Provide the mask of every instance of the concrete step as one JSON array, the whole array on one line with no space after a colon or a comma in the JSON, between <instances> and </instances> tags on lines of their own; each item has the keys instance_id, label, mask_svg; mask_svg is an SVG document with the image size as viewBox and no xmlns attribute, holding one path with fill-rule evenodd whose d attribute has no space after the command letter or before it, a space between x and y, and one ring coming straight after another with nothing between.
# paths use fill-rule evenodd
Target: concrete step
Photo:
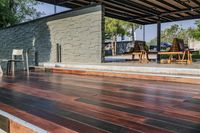
<instances>
[{"instance_id":1,"label":"concrete step","mask_svg":"<svg viewBox=\"0 0 200 133\"><path fill-rule=\"evenodd\" d=\"M98 71L109 71L120 72L143 73L148 74L146 73L153 74L159 74L176 75L187 75L200 76L200 69L196 68L178 68L160 67L151 67L133 66L129 66L111 65L86 65L72 64L69 64L65 65L65 68L69 69L82 69Z\"/></svg>"},{"instance_id":2,"label":"concrete step","mask_svg":"<svg viewBox=\"0 0 200 133\"><path fill-rule=\"evenodd\" d=\"M157 70L156 71L157 73L150 73L153 71L143 72L145 71L139 72L141 71L137 72L136 70L132 71L128 70L126 71L122 70L120 71L112 69L104 69L88 68L90 67L84 68L74 67L56 68L50 68L39 67L35 68L35 71L43 71L55 73L70 74L86 75L97 76L104 76L115 77L126 78L141 79L148 80L165 81L176 82L187 83L196 84L200 84L200 76L187 73L187 74L177 74L168 73L170 74L164 73L158 73Z\"/></svg>"}]
</instances>

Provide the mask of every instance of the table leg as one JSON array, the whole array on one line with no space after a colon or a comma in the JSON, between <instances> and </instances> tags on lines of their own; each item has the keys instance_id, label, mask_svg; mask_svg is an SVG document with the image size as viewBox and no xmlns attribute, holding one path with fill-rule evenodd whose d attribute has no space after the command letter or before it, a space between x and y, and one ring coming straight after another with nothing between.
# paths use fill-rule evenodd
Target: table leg
<instances>
[{"instance_id":1,"label":"table leg","mask_svg":"<svg viewBox=\"0 0 200 133\"><path fill-rule=\"evenodd\" d=\"M187 63L190 64L192 63L192 55L189 50L188 52L187 50L187 52L188 56L187 54L188 58Z\"/></svg>"},{"instance_id":2,"label":"table leg","mask_svg":"<svg viewBox=\"0 0 200 133\"><path fill-rule=\"evenodd\" d=\"M0 64L0 76L4 75L3 74L3 72Z\"/></svg>"},{"instance_id":3,"label":"table leg","mask_svg":"<svg viewBox=\"0 0 200 133\"><path fill-rule=\"evenodd\" d=\"M182 58L182 62L185 60L186 52L184 51Z\"/></svg>"},{"instance_id":4,"label":"table leg","mask_svg":"<svg viewBox=\"0 0 200 133\"><path fill-rule=\"evenodd\" d=\"M11 73L14 77L15 73L15 62L13 61L11 61Z\"/></svg>"},{"instance_id":5,"label":"table leg","mask_svg":"<svg viewBox=\"0 0 200 133\"><path fill-rule=\"evenodd\" d=\"M178 59L180 62L181 58L180 55L178 53Z\"/></svg>"},{"instance_id":6,"label":"table leg","mask_svg":"<svg viewBox=\"0 0 200 133\"><path fill-rule=\"evenodd\" d=\"M28 57L28 52L26 52L26 63L27 75L29 75L29 70Z\"/></svg>"}]
</instances>

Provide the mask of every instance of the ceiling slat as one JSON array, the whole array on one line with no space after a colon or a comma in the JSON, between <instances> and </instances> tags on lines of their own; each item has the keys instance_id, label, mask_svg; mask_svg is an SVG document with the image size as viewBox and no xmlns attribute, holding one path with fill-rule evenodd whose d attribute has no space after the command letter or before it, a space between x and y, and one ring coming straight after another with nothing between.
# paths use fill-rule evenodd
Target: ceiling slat
<instances>
[{"instance_id":1,"label":"ceiling slat","mask_svg":"<svg viewBox=\"0 0 200 133\"><path fill-rule=\"evenodd\" d=\"M166 22L176 21L180 20L195 19L200 18L200 1L198 0L189 0L185 1L181 0L37 0L39 1L57 5L71 8L73 9L87 6L93 3L101 4L105 6L105 14L106 16L115 18L127 21L129 21L141 24L150 24L157 23L157 21Z\"/></svg>"}]
</instances>

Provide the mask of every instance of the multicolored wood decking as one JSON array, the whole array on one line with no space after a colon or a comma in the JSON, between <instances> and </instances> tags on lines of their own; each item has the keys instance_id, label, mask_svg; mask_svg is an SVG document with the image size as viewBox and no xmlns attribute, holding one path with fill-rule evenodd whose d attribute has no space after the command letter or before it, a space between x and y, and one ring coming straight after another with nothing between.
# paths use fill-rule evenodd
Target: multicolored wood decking
<instances>
[{"instance_id":1,"label":"multicolored wood decking","mask_svg":"<svg viewBox=\"0 0 200 133\"><path fill-rule=\"evenodd\" d=\"M186 133L200 133L200 89L199 85L188 84L168 82L164 82L143 80L117 78L88 76L60 74L36 73L31 73L30 78L19 74L14 78L10 77L4 77L0 83L0 109L5 111L51 132L62 133L71 133L75 132L86 133L106 133L110 132L115 133Z\"/></svg>"}]
</instances>

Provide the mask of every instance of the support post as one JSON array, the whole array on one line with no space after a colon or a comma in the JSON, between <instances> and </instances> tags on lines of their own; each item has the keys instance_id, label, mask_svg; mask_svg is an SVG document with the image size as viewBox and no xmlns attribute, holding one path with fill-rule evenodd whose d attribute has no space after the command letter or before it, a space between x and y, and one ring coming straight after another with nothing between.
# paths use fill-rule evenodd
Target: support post
<instances>
[{"instance_id":1,"label":"support post","mask_svg":"<svg viewBox=\"0 0 200 133\"><path fill-rule=\"evenodd\" d=\"M161 38L161 24L160 19L157 23L157 52L160 52L160 48ZM160 56L161 55L157 54L157 63L160 63Z\"/></svg>"},{"instance_id":2,"label":"support post","mask_svg":"<svg viewBox=\"0 0 200 133\"><path fill-rule=\"evenodd\" d=\"M102 4L101 6L101 12L102 10L101 21L102 21L101 24L101 30L102 34L101 32L102 45L101 43L102 47L101 50L102 48L101 55L101 63L105 63L105 8Z\"/></svg>"},{"instance_id":3,"label":"support post","mask_svg":"<svg viewBox=\"0 0 200 133\"><path fill-rule=\"evenodd\" d=\"M56 45L57 49L57 62L60 62L60 50L58 42Z\"/></svg>"},{"instance_id":4,"label":"support post","mask_svg":"<svg viewBox=\"0 0 200 133\"><path fill-rule=\"evenodd\" d=\"M145 25L143 25L143 41L145 41Z\"/></svg>"},{"instance_id":5,"label":"support post","mask_svg":"<svg viewBox=\"0 0 200 133\"><path fill-rule=\"evenodd\" d=\"M134 43L135 39L135 28L132 23L132 43Z\"/></svg>"},{"instance_id":6,"label":"support post","mask_svg":"<svg viewBox=\"0 0 200 133\"><path fill-rule=\"evenodd\" d=\"M29 61L28 54L29 50L27 50L26 53L26 58L25 56L26 60L26 66L27 74L29 77Z\"/></svg>"},{"instance_id":7,"label":"support post","mask_svg":"<svg viewBox=\"0 0 200 133\"><path fill-rule=\"evenodd\" d=\"M57 12L56 0L54 0L54 14L58 13Z\"/></svg>"},{"instance_id":8,"label":"support post","mask_svg":"<svg viewBox=\"0 0 200 133\"><path fill-rule=\"evenodd\" d=\"M62 46L60 44L59 47L59 57L60 57L59 61L61 64L62 60L62 52L61 54L62 50Z\"/></svg>"},{"instance_id":9,"label":"support post","mask_svg":"<svg viewBox=\"0 0 200 133\"><path fill-rule=\"evenodd\" d=\"M38 55L38 51L35 51L35 66L39 66L39 62L38 58L39 56Z\"/></svg>"}]
</instances>

